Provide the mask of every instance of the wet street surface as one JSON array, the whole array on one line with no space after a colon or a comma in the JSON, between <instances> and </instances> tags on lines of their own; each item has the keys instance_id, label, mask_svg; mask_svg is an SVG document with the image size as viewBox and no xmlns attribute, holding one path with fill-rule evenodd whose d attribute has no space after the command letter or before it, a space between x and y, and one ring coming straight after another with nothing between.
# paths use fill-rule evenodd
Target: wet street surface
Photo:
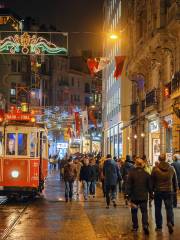
<instances>
[{"instance_id":1,"label":"wet street surface","mask_svg":"<svg viewBox=\"0 0 180 240\"><path fill-rule=\"evenodd\" d=\"M0 199L0 219L0 239L17 240L68 240L113 240L126 239L131 240L135 239L140 240L142 239L159 240L173 239L178 240L180 239L180 208L175 209L175 224L174 233L170 236L167 229L165 220L162 233L155 233L154 214L154 208L149 210L150 222L150 236L145 236L140 226L138 233L131 233L131 224L130 209L124 205L122 195L120 195L117 208L106 209L105 201L99 189L96 199L91 198L85 203L81 195L79 200L74 200L73 202L65 203L64 198L64 187L63 182L60 182L58 172L54 172L49 175L47 180L43 198L38 198L32 202L27 201L11 202L2 203L6 199Z\"/></svg>"}]
</instances>

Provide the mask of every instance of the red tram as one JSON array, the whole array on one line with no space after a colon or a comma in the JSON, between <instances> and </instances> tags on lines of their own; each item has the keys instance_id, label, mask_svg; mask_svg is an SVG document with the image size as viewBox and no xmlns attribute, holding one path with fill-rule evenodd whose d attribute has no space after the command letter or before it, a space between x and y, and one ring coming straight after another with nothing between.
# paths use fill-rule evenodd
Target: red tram
<instances>
[{"instance_id":1,"label":"red tram","mask_svg":"<svg viewBox=\"0 0 180 240\"><path fill-rule=\"evenodd\" d=\"M35 124L35 118L30 114L17 111L18 112L8 113L0 116L0 195L5 195L9 197L14 195L17 196L35 195L43 190L44 186L44 182L47 175L48 169L48 145L47 130L44 126L44 124Z\"/></svg>"}]
</instances>

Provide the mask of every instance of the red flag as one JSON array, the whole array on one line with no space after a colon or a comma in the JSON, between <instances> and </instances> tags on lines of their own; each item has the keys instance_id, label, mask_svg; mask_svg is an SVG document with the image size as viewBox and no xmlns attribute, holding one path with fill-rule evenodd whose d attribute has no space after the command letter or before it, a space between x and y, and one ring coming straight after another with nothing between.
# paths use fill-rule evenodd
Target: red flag
<instances>
[{"instance_id":1,"label":"red flag","mask_svg":"<svg viewBox=\"0 0 180 240\"><path fill-rule=\"evenodd\" d=\"M80 119L79 112L75 112L74 115L75 113L75 122L76 136L79 137L80 135L81 122Z\"/></svg>"},{"instance_id":2,"label":"red flag","mask_svg":"<svg viewBox=\"0 0 180 240\"><path fill-rule=\"evenodd\" d=\"M89 69L92 76L94 76L95 71L98 67L99 63L95 58L90 58L87 60L87 64Z\"/></svg>"},{"instance_id":3,"label":"red flag","mask_svg":"<svg viewBox=\"0 0 180 240\"><path fill-rule=\"evenodd\" d=\"M125 56L115 56L115 58L116 68L114 72L114 76L116 79L117 81L118 77L120 77L123 69L125 58Z\"/></svg>"},{"instance_id":4,"label":"red flag","mask_svg":"<svg viewBox=\"0 0 180 240\"><path fill-rule=\"evenodd\" d=\"M90 110L89 113L89 117L90 119L93 123L96 128L97 128L97 121L94 115L94 111L92 110Z\"/></svg>"}]
</instances>

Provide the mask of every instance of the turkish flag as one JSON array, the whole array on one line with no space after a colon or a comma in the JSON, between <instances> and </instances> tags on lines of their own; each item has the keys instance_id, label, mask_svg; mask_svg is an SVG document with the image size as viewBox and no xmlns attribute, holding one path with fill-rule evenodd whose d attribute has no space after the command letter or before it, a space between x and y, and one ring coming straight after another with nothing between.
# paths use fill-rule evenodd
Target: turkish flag
<instances>
[{"instance_id":1,"label":"turkish flag","mask_svg":"<svg viewBox=\"0 0 180 240\"><path fill-rule=\"evenodd\" d=\"M115 58L116 68L114 72L114 76L116 79L117 80L121 75L123 69L124 63L126 57L124 56L115 56Z\"/></svg>"},{"instance_id":2,"label":"turkish flag","mask_svg":"<svg viewBox=\"0 0 180 240\"><path fill-rule=\"evenodd\" d=\"M87 60L87 64L89 69L92 76L94 76L96 69L98 69L99 62L94 58L90 58Z\"/></svg>"}]
</instances>

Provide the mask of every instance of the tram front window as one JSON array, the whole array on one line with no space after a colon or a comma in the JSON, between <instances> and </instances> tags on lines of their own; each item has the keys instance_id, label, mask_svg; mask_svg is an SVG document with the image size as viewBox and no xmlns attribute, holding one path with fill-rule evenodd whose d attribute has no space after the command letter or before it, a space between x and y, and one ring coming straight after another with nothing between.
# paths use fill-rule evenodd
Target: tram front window
<instances>
[{"instance_id":1,"label":"tram front window","mask_svg":"<svg viewBox=\"0 0 180 240\"><path fill-rule=\"evenodd\" d=\"M9 133L7 134L7 138L6 153L8 155L15 155L15 149L16 135L15 133Z\"/></svg>"},{"instance_id":2,"label":"tram front window","mask_svg":"<svg viewBox=\"0 0 180 240\"><path fill-rule=\"evenodd\" d=\"M23 155L21 156L27 155L27 134L22 133L18 133L18 155Z\"/></svg>"},{"instance_id":3,"label":"tram front window","mask_svg":"<svg viewBox=\"0 0 180 240\"><path fill-rule=\"evenodd\" d=\"M0 132L0 157L2 154L3 147L2 138L2 132Z\"/></svg>"}]
</instances>

